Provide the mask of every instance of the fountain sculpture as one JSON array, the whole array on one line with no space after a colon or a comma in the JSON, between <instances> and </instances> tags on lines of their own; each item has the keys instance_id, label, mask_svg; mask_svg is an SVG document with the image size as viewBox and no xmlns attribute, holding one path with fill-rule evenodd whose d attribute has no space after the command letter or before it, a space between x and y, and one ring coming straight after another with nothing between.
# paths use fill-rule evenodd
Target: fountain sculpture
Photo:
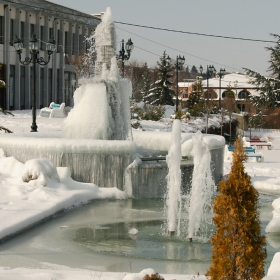
<instances>
[{"instance_id":1,"label":"fountain sculpture","mask_svg":"<svg viewBox=\"0 0 280 280\"><path fill-rule=\"evenodd\" d=\"M6 156L13 156L18 160L24 163L28 160L36 158L47 158L57 166L68 167L72 178L77 181L94 183L100 187L116 187L127 192L130 197L163 197L166 192L166 178L168 170L165 159L171 139L169 132L150 133L146 131L132 131L130 123L130 98L132 94L132 86L129 80L120 77L116 59L116 36L110 8L107 9L94 34L97 58L95 64L90 68L95 70L90 76L79 80L80 85L74 93L74 106L63 123L62 131L30 133L2 134L0 144ZM177 150L184 149L184 156L188 156L188 160L180 161L179 165L181 170L182 187L186 190L191 188L191 179L193 168L193 163L187 148L193 134L184 133L181 142L177 141ZM218 140L214 146L212 141L208 141L211 155L212 171L216 183L221 179L223 172L223 157L224 141ZM208 136L206 140L214 138L219 136Z\"/></svg>"}]
</instances>

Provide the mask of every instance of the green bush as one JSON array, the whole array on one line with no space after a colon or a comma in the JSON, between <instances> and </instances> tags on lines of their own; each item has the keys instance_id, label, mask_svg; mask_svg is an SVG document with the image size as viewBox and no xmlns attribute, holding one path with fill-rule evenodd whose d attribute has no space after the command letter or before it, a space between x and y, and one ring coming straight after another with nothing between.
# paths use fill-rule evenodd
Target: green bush
<instances>
[{"instance_id":1,"label":"green bush","mask_svg":"<svg viewBox=\"0 0 280 280\"><path fill-rule=\"evenodd\" d=\"M165 107L161 106L162 105L156 106L152 106L146 105L139 114L140 118L143 120L149 120L158 121L164 117L165 111Z\"/></svg>"}]
</instances>

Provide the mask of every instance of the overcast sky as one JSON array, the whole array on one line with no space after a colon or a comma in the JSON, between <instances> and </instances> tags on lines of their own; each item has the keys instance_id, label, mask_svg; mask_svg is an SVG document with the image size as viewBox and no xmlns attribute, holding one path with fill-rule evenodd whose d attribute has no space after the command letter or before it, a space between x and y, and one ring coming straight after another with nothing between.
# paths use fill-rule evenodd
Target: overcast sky
<instances>
[{"instance_id":1,"label":"overcast sky","mask_svg":"<svg viewBox=\"0 0 280 280\"><path fill-rule=\"evenodd\" d=\"M275 41L270 33L280 34L280 0L274 0L172 0L98 0L50 0L52 2L90 14L104 12L108 6L112 9L113 21L183 31L233 37L237 37L269 41ZM131 38L135 46L131 58L143 62L147 62L150 67L154 66L164 51L173 59L178 55L184 55L186 60L185 67L195 65L198 69L201 64L205 70L208 65L214 65L217 71L224 67L228 72L242 72L242 67L250 68L263 74L267 74L269 52L264 48L274 43L253 42L240 40L225 39L155 30L131 26L117 23L116 30L119 42Z\"/></svg>"}]
</instances>

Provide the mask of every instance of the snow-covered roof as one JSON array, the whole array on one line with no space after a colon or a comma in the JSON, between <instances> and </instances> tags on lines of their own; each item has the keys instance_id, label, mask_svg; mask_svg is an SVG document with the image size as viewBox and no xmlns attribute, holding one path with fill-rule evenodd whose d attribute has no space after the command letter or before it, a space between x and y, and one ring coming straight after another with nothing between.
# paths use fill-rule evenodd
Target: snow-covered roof
<instances>
[{"instance_id":1,"label":"snow-covered roof","mask_svg":"<svg viewBox=\"0 0 280 280\"><path fill-rule=\"evenodd\" d=\"M230 73L232 74L227 74L222 77L221 80L221 85L220 82L220 78L218 77L208 79L208 87L211 88L219 89L221 86L222 90L222 91L230 85L234 91L236 90L238 94L242 89L248 89L249 92L253 95L259 95L259 93L255 90L253 85L249 83L249 78L243 74L237 73ZM179 82L178 85L180 87L187 87L191 86L194 82ZM202 80L202 85L205 89L207 86L207 80L205 79L206 80Z\"/></svg>"},{"instance_id":2,"label":"snow-covered roof","mask_svg":"<svg viewBox=\"0 0 280 280\"><path fill-rule=\"evenodd\" d=\"M181 87L187 87L191 86L194 82L194 81L190 82L178 82L178 86Z\"/></svg>"},{"instance_id":3,"label":"snow-covered roof","mask_svg":"<svg viewBox=\"0 0 280 280\"><path fill-rule=\"evenodd\" d=\"M242 74L236 73L233 73L225 75L221 78L221 87L224 88L228 87L229 85L233 88L241 89L246 88L254 88L254 86L253 85L249 83L249 78L246 76ZM220 79L219 77L217 78L212 78L208 80L208 86L210 87L219 88L220 86ZM203 80L202 83L203 87L207 87L207 80Z\"/></svg>"}]
</instances>

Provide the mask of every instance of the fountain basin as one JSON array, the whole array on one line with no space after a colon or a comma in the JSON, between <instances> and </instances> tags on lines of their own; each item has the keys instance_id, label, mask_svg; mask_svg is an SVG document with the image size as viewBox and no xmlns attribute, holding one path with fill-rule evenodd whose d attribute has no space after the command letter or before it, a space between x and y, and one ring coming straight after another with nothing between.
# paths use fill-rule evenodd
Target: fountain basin
<instances>
[{"instance_id":1,"label":"fountain basin","mask_svg":"<svg viewBox=\"0 0 280 280\"><path fill-rule=\"evenodd\" d=\"M53 132L49 134L45 133L3 134L0 141L0 146L3 150L6 156L12 156L23 163L31 159L40 158L45 158L53 162L56 167L68 167L73 179L80 182L93 183L101 187L116 187L123 191L126 167L132 162L137 149L135 143L131 141L116 141L102 140L80 139L73 139L61 138L61 133L55 133Z\"/></svg>"},{"instance_id":2,"label":"fountain basin","mask_svg":"<svg viewBox=\"0 0 280 280\"><path fill-rule=\"evenodd\" d=\"M12 156L23 163L31 159L38 158L45 158L50 160L58 167L68 167L73 179L80 182L93 183L101 187L116 187L121 190L125 190L127 184L132 188L131 193L135 198L150 198L163 197L166 191L166 177L168 173L168 168L165 160L151 161L147 160L150 155L166 155L168 144L165 140L166 151L160 146L161 150L154 150L144 147L144 143L139 140L139 132L136 136L136 141L124 140L104 140L82 139L74 139L62 138L61 133L53 131L48 133L43 132L33 133L1 134L0 145L7 157ZM219 143L210 147L212 173L216 184L220 181L223 175L223 168L224 146ZM191 157L187 160L182 160L181 164L182 176L182 186L183 192L190 189L193 169L193 162ZM170 133L156 133L157 137L147 142L152 143L158 139L162 139L170 137ZM185 134L183 140L184 150L186 155L188 141L191 141L192 134ZM136 165L130 166L138 155L147 159ZM143 132L145 141L148 139L150 134ZM218 136L206 136L210 139ZM144 152L149 153L143 155Z\"/></svg>"}]
</instances>

